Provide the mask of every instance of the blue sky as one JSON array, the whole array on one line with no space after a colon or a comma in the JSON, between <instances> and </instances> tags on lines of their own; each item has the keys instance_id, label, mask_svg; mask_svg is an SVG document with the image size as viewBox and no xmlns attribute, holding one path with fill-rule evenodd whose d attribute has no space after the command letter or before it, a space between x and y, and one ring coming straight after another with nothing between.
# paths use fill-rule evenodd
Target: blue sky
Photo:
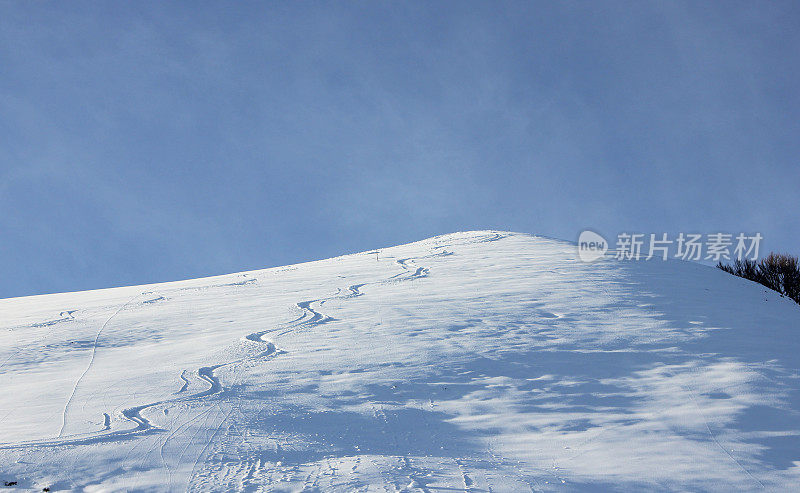
<instances>
[{"instance_id":1,"label":"blue sky","mask_svg":"<svg viewBox=\"0 0 800 493\"><path fill-rule=\"evenodd\" d=\"M793 2L393 2L228 2L0 2L0 298L181 279L294 263L402 243L457 230L498 229L535 233L572 240L586 227L612 237L621 232L762 232L766 248L799 254L800 157L800 4Z\"/></svg>"}]
</instances>

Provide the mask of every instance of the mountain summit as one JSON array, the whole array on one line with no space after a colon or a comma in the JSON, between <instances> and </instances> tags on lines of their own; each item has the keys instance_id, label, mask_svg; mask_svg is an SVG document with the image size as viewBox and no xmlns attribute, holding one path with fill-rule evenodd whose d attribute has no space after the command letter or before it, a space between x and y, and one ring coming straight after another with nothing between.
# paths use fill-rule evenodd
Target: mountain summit
<instances>
[{"instance_id":1,"label":"mountain summit","mask_svg":"<svg viewBox=\"0 0 800 493\"><path fill-rule=\"evenodd\" d=\"M290 266L179 282L0 300L0 372L4 388L0 401L0 477L10 488L101 491L432 491L733 490L790 489L800 481L800 312L797 305L758 285L706 266L678 261L620 261L610 258L584 264L571 243L516 233L479 231L445 235L405 245Z\"/></svg>"}]
</instances>

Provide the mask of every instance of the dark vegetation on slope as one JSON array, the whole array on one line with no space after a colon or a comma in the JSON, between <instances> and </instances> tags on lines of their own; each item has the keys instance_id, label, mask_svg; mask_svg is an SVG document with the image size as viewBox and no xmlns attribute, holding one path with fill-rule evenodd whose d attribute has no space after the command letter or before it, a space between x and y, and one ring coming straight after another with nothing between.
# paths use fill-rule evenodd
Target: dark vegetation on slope
<instances>
[{"instance_id":1,"label":"dark vegetation on slope","mask_svg":"<svg viewBox=\"0 0 800 493\"><path fill-rule=\"evenodd\" d=\"M771 254L759 261L749 260L735 260L732 264L728 265L721 262L717 264L718 268L734 275L757 282L791 299L800 304L800 263L797 257L784 254L769 253Z\"/></svg>"}]
</instances>

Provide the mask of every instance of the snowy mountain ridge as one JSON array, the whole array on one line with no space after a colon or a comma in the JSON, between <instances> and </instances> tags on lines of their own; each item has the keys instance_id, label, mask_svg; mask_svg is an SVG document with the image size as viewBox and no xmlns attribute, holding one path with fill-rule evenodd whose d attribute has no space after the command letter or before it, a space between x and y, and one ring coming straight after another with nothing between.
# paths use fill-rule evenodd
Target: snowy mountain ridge
<instances>
[{"instance_id":1,"label":"snowy mountain ridge","mask_svg":"<svg viewBox=\"0 0 800 493\"><path fill-rule=\"evenodd\" d=\"M0 398L0 481L18 483L10 488L100 491L435 491L442 489L463 491L732 490L790 489L800 478L800 397L797 305L760 286L709 267L683 262L601 260L595 263L579 262L574 244L518 233L479 231L445 235L410 244L302 264L187 281L0 300L0 369L6 390Z\"/></svg>"}]
</instances>

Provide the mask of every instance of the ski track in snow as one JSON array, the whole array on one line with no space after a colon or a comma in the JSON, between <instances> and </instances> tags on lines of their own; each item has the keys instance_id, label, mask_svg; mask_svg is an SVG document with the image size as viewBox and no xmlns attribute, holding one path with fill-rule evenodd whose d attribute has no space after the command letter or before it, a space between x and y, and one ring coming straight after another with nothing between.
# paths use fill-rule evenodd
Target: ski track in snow
<instances>
[{"instance_id":1,"label":"ski track in snow","mask_svg":"<svg viewBox=\"0 0 800 493\"><path fill-rule=\"evenodd\" d=\"M411 267L416 260L449 256L454 253L444 250L433 254L399 259L394 262L404 270L386 279L370 283L360 283L347 286L347 294L338 294L343 291L340 287L335 294L329 297L302 301L295 305L302 313L299 317L288 323L277 336L278 337L300 330L307 330L334 320L334 318L314 309L312 304L322 305L329 300L338 299L345 300L362 296L361 288L373 284L378 284L411 281L427 277L430 271L427 267ZM213 375L213 371L219 366L202 368L204 378L216 389L219 385L218 381ZM263 336L276 330L267 328L267 330L251 333L245 336L246 341L263 342ZM304 490L313 490L319 488L318 479L310 483L305 482ZM505 237L505 235L496 234L479 241L496 241ZM413 471L409 458L404 457L403 462L406 469ZM414 473L409 473L409 478L412 483L418 483L423 479L413 477ZM422 491L430 491L423 486ZM194 476L196 464L191 475Z\"/></svg>"},{"instance_id":2,"label":"ski track in snow","mask_svg":"<svg viewBox=\"0 0 800 493\"><path fill-rule=\"evenodd\" d=\"M185 369L181 371L180 378L183 382L183 384L179 390L178 389L178 393L182 393L186 391L188 388L190 384L189 380L186 378L185 373L186 375L186 371Z\"/></svg>"},{"instance_id":3,"label":"ski track in snow","mask_svg":"<svg viewBox=\"0 0 800 493\"><path fill-rule=\"evenodd\" d=\"M117 309L99 328L95 336L89 361L86 367L76 381L64 406L62 418L62 423L58 433L58 437L62 437L67 421L68 411L79 385L91 368L94 362L97 350L98 341L103 331L111 320L127 306L140 296L142 294L137 294Z\"/></svg>"},{"instance_id":4,"label":"ski track in snow","mask_svg":"<svg viewBox=\"0 0 800 493\"><path fill-rule=\"evenodd\" d=\"M138 298L151 292L143 292L134 296L119 307L100 327L95 336L89 362L74 384L63 410L61 427L56 440L39 440L14 444L0 444L0 449L9 449L19 447L69 445L85 445L109 439L123 439L151 431L161 431L141 415L141 411L158 406L207 397L222 392L223 388L214 372L218 369L249 358L199 368L196 375L210 385L208 389L180 399L164 400L127 408L121 411L121 415L137 426L131 430L122 430L63 439L69 409L79 385L90 370L94 362L100 337L107 325L123 310ZM299 302L295 305L303 312L301 316L287 324L288 328L278 334L283 335L299 329L308 329L335 319L311 308L312 303L318 304L331 299L348 299L364 295L359 289L371 283L361 283L348 286L349 294ZM408 264L420 259L452 255L452 252L443 251L436 254L399 259L395 262L405 270L378 283L409 281L426 277L430 273L426 267L411 268ZM263 336L275 329L247 334L244 339L258 343L266 344L266 349L254 355L262 357L281 353L271 341L264 340ZM241 286L255 282L256 278L249 278L239 282L215 284L208 287L218 287ZM179 377L184 383L178 393L185 391L189 384L183 370ZM104 413L104 431L110 430L109 414ZM496 241L506 236L497 234L479 241ZM143 302L152 303L163 300L163 295ZM72 311L67 312L69 319L73 318ZM207 289L202 287L182 289Z\"/></svg>"},{"instance_id":5,"label":"ski track in snow","mask_svg":"<svg viewBox=\"0 0 800 493\"><path fill-rule=\"evenodd\" d=\"M275 355L280 353L271 341L259 341L265 345L265 349L245 358L211 366L202 367L197 370L197 376L208 384L209 388L185 397L158 401L127 408L121 411L122 417L136 425L134 429L112 431L105 433L100 433L77 435L63 439L39 440L14 444L6 444L0 445L0 450L17 448L51 446L78 445L87 445L100 442L121 440L157 431L165 431L153 425L141 413L145 410L159 406L195 401L220 393L224 390L218 379L214 374L216 369L240 362L251 357L266 357ZM110 415L104 412L104 431L111 429ZM188 385L184 370L180 376L184 384L178 393L185 391Z\"/></svg>"}]
</instances>

